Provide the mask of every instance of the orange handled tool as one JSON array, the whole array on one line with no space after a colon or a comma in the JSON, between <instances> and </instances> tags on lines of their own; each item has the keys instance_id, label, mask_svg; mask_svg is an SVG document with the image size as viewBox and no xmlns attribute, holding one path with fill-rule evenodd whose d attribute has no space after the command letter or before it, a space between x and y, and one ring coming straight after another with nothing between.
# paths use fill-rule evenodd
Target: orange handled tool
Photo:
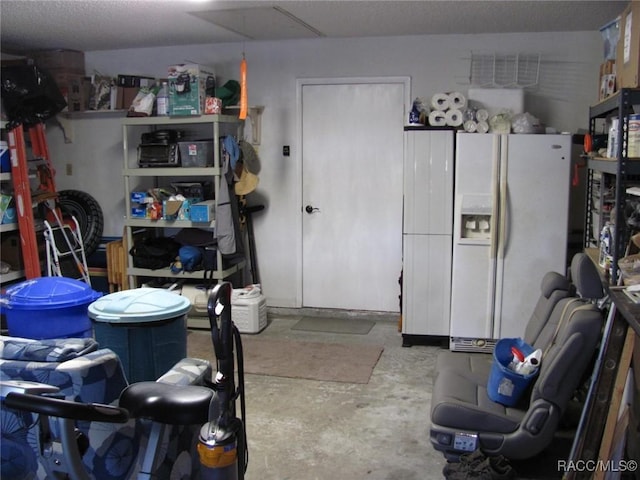
<instances>
[{"instance_id":1,"label":"orange handled tool","mask_svg":"<svg viewBox=\"0 0 640 480\"><path fill-rule=\"evenodd\" d=\"M240 111L239 118L242 120L246 119L247 115L248 106L247 83L247 63L244 55L240 65L241 82L240 103Z\"/></svg>"}]
</instances>

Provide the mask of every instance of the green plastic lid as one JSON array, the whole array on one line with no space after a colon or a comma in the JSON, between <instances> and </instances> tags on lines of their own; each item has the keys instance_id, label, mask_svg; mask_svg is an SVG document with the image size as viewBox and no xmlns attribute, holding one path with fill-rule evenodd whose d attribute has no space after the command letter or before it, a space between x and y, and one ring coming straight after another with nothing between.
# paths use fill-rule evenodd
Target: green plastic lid
<instances>
[{"instance_id":1,"label":"green plastic lid","mask_svg":"<svg viewBox=\"0 0 640 480\"><path fill-rule=\"evenodd\" d=\"M104 296L89 305L88 310L89 317L98 322L119 323L123 324L161 321L184 315L191 309L191 303L187 298L167 290L155 288L139 288L114 293Z\"/></svg>"}]
</instances>

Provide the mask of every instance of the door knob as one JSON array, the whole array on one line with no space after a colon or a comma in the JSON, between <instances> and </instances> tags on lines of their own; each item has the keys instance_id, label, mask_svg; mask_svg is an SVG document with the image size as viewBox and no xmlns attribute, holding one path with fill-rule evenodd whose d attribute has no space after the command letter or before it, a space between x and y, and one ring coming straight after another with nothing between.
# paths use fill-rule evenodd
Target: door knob
<instances>
[{"instance_id":1,"label":"door knob","mask_svg":"<svg viewBox=\"0 0 640 480\"><path fill-rule=\"evenodd\" d=\"M308 205L305 207L305 211L309 214L310 214L316 211L319 211L319 208L316 208L310 205Z\"/></svg>"}]
</instances>

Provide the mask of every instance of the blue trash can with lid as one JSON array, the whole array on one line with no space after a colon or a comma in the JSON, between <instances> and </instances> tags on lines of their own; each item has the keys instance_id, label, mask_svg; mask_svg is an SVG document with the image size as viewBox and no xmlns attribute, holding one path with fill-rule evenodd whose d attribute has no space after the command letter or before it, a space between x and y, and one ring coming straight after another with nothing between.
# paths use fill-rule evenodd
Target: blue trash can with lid
<instances>
[{"instance_id":1,"label":"blue trash can with lid","mask_svg":"<svg viewBox=\"0 0 640 480\"><path fill-rule=\"evenodd\" d=\"M86 283L79 280L63 277L41 277L24 281L10 286L0 297L0 304L5 315L10 336L37 339L71 338L75 337L83 338L92 337L92 324L88 314L88 306L103 294L95 291Z\"/></svg>"},{"instance_id":2,"label":"blue trash can with lid","mask_svg":"<svg viewBox=\"0 0 640 480\"><path fill-rule=\"evenodd\" d=\"M191 308L191 303L187 298L167 290L155 288L136 288L106 295L89 305L89 316L93 322L95 337L101 347L112 349L120 358L129 383L155 380L187 355L186 339L187 335L186 315Z\"/></svg>"}]
</instances>

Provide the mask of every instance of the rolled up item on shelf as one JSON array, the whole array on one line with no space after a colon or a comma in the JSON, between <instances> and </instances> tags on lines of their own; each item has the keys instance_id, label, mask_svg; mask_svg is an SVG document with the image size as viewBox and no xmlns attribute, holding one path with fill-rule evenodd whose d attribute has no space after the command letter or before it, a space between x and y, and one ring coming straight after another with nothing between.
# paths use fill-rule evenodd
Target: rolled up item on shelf
<instances>
[{"instance_id":1,"label":"rolled up item on shelf","mask_svg":"<svg viewBox=\"0 0 640 480\"><path fill-rule=\"evenodd\" d=\"M485 109L478 109L476 112L476 119L478 122L483 121L485 122L488 121L489 115L488 111Z\"/></svg>"},{"instance_id":2,"label":"rolled up item on shelf","mask_svg":"<svg viewBox=\"0 0 640 480\"><path fill-rule=\"evenodd\" d=\"M431 105L434 110L444 111L450 108L449 97L448 93L438 93L433 95L431 99Z\"/></svg>"},{"instance_id":3,"label":"rolled up item on shelf","mask_svg":"<svg viewBox=\"0 0 640 480\"><path fill-rule=\"evenodd\" d=\"M457 127L462 125L463 121L463 115L461 111L457 109L450 109L445 112L446 120L446 125L448 126Z\"/></svg>"},{"instance_id":4,"label":"rolled up item on shelf","mask_svg":"<svg viewBox=\"0 0 640 480\"><path fill-rule=\"evenodd\" d=\"M476 121L476 112L474 109L470 108L466 107L468 108L463 109L463 120L466 121L471 120Z\"/></svg>"},{"instance_id":5,"label":"rolled up item on shelf","mask_svg":"<svg viewBox=\"0 0 640 480\"><path fill-rule=\"evenodd\" d=\"M477 124L476 129L478 133L488 133L489 131L489 125L487 121L478 121Z\"/></svg>"},{"instance_id":6,"label":"rolled up item on shelf","mask_svg":"<svg viewBox=\"0 0 640 480\"><path fill-rule=\"evenodd\" d=\"M449 94L449 104L451 109L457 109L463 111L466 107L467 103L466 98L462 93L458 92L453 92Z\"/></svg>"},{"instance_id":7,"label":"rolled up item on shelf","mask_svg":"<svg viewBox=\"0 0 640 480\"><path fill-rule=\"evenodd\" d=\"M465 120L463 124L463 128L465 132L469 133L473 133L477 131L477 124L478 123L473 120Z\"/></svg>"},{"instance_id":8,"label":"rolled up item on shelf","mask_svg":"<svg viewBox=\"0 0 640 480\"><path fill-rule=\"evenodd\" d=\"M433 110L435 111L430 112L428 119L429 119L429 125L434 126L446 126L447 124L446 119L446 115L444 111L437 110Z\"/></svg>"}]
</instances>

